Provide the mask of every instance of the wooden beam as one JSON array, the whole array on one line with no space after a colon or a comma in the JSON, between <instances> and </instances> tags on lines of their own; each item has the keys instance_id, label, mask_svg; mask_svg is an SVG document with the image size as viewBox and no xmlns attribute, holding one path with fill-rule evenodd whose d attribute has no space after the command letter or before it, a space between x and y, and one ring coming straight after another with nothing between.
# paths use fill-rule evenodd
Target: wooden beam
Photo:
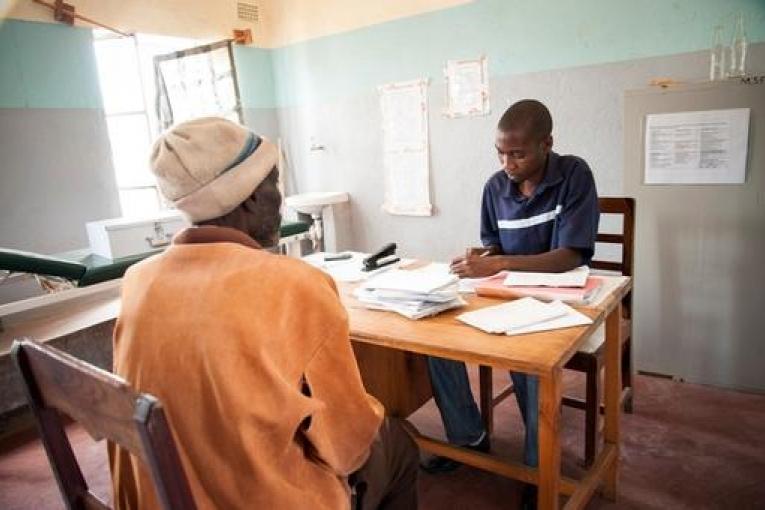
<instances>
[{"instance_id":1,"label":"wooden beam","mask_svg":"<svg viewBox=\"0 0 765 510\"><path fill-rule=\"evenodd\" d=\"M585 507L601 482L607 470L616 460L617 454L617 450L613 445L607 444L585 476L579 483L578 488L566 503L565 510L578 510Z\"/></svg>"},{"instance_id":2,"label":"wooden beam","mask_svg":"<svg viewBox=\"0 0 765 510\"><path fill-rule=\"evenodd\" d=\"M561 483L560 477L561 461L560 434L560 419L562 392L561 376L562 371L557 369L545 376L539 376L539 424L538 437L539 459L538 508L544 510L556 510L559 506L559 495Z\"/></svg>"},{"instance_id":3,"label":"wooden beam","mask_svg":"<svg viewBox=\"0 0 765 510\"><path fill-rule=\"evenodd\" d=\"M622 306L620 302L609 314L606 320L605 359L605 410L604 441L606 446L612 445L616 452L616 457L606 471L603 496L615 502L617 494L619 471L619 447L620 433L619 428L621 387L622 389L621 378L621 324Z\"/></svg>"},{"instance_id":4,"label":"wooden beam","mask_svg":"<svg viewBox=\"0 0 765 510\"><path fill-rule=\"evenodd\" d=\"M52 10L54 14L54 19L70 25L72 25L75 18L85 22L105 29L126 37L132 36L133 34L122 31L96 21L90 18L77 14L74 10L74 5L63 3L59 0L55 4L42 0L33 0L36 4L42 5Z\"/></svg>"},{"instance_id":5,"label":"wooden beam","mask_svg":"<svg viewBox=\"0 0 765 510\"><path fill-rule=\"evenodd\" d=\"M451 458L465 464L506 477L537 485L538 481L538 473L536 469L524 465L520 463L501 460L490 454L475 451L449 444L423 435L412 425L408 422L404 422L405 427L420 448L431 453ZM580 482L570 478L561 477L560 493L567 496L576 493Z\"/></svg>"}]
</instances>

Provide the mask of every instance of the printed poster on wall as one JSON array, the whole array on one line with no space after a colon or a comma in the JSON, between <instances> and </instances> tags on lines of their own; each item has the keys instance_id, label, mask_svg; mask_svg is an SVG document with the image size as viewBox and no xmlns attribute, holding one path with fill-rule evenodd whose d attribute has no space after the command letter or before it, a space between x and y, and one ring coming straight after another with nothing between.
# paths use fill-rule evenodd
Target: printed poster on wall
<instances>
[{"instance_id":1,"label":"printed poster on wall","mask_svg":"<svg viewBox=\"0 0 765 510\"><path fill-rule=\"evenodd\" d=\"M750 108L700 111L646 115L644 184L741 184L745 182Z\"/></svg>"},{"instance_id":2,"label":"printed poster on wall","mask_svg":"<svg viewBox=\"0 0 765 510\"><path fill-rule=\"evenodd\" d=\"M468 60L448 60L445 70L445 75L447 94L446 116L453 118L459 117L488 115L490 111L487 58L484 56L478 59Z\"/></svg>"},{"instance_id":3,"label":"printed poster on wall","mask_svg":"<svg viewBox=\"0 0 765 510\"><path fill-rule=\"evenodd\" d=\"M432 214L432 207L429 190L429 161L427 93L428 79L421 79L382 85L379 89L382 117L383 160L385 179L383 210L391 214L403 215L428 216Z\"/></svg>"}]
</instances>

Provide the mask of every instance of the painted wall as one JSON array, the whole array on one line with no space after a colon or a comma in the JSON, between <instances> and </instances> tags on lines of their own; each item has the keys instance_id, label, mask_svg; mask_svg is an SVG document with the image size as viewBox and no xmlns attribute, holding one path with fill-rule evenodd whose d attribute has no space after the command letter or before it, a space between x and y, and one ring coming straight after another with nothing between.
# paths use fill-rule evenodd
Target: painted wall
<instances>
[{"instance_id":1,"label":"painted wall","mask_svg":"<svg viewBox=\"0 0 765 510\"><path fill-rule=\"evenodd\" d=\"M90 30L43 23L7 20L0 27L0 246L50 253L82 248L87 245L84 222L119 216L119 204L97 76L95 58Z\"/></svg>"},{"instance_id":2,"label":"painted wall","mask_svg":"<svg viewBox=\"0 0 765 510\"><path fill-rule=\"evenodd\" d=\"M275 85L270 50L249 46L234 46L234 56L244 116L245 124L260 135L276 140L279 136L279 126L277 110L275 108Z\"/></svg>"},{"instance_id":3,"label":"painted wall","mask_svg":"<svg viewBox=\"0 0 765 510\"><path fill-rule=\"evenodd\" d=\"M690 52L706 49L711 44L712 28L720 22L732 28L734 16L740 12L746 16L749 41L765 41L765 4L760 0L675 0L648 0L640 2L597 0L542 2L531 0L478 0L472 3L276 49L273 54L277 88L277 101L280 106L335 100L372 90L381 83L427 76L440 83L446 59L473 58L479 55L488 55L490 73L493 77ZM707 71L700 70L698 77L703 77Z\"/></svg>"},{"instance_id":4,"label":"painted wall","mask_svg":"<svg viewBox=\"0 0 765 510\"><path fill-rule=\"evenodd\" d=\"M358 29L385 22L468 3L475 0L388 0L384 1L328 0L318 2L314 0L269 0L264 3L264 19L261 28L266 47L280 47L320 37Z\"/></svg>"}]
</instances>

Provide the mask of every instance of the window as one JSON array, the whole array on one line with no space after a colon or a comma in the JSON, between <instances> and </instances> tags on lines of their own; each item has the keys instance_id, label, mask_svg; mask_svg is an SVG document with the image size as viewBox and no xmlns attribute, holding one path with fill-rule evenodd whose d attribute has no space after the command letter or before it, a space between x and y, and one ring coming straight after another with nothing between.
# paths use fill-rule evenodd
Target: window
<instances>
[{"instance_id":1,"label":"window","mask_svg":"<svg viewBox=\"0 0 765 510\"><path fill-rule=\"evenodd\" d=\"M161 131L154 104L156 94L153 64L154 56L176 51L201 44L197 40L139 34L133 37L118 36L108 31L95 30L94 35L94 45L108 132L122 213L124 217L147 216L165 208L155 180L149 168L149 156L152 142Z\"/></svg>"},{"instance_id":2,"label":"window","mask_svg":"<svg viewBox=\"0 0 765 510\"><path fill-rule=\"evenodd\" d=\"M154 72L157 86L160 92L157 107L161 125L165 127L184 120L204 116L220 116L236 122L243 123L231 40L225 40L214 43L154 57Z\"/></svg>"}]
</instances>

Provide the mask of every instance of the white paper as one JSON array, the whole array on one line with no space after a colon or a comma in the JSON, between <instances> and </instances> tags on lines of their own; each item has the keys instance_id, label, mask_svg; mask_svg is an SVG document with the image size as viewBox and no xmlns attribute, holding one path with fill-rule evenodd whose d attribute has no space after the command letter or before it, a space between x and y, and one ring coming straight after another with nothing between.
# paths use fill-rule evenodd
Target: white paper
<instances>
[{"instance_id":1,"label":"white paper","mask_svg":"<svg viewBox=\"0 0 765 510\"><path fill-rule=\"evenodd\" d=\"M509 286L555 287L584 287L590 272L588 266L584 265L570 271L559 273L550 273L510 271L504 281L504 285Z\"/></svg>"},{"instance_id":2,"label":"white paper","mask_svg":"<svg viewBox=\"0 0 765 510\"><path fill-rule=\"evenodd\" d=\"M376 276L366 281L363 288L370 289L391 290L415 293L431 293L452 285L456 284L458 279L456 275L446 274L442 274L434 272L421 272L395 269Z\"/></svg>"},{"instance_id":3,"label":"white paper","mask_svg":"<svg viewBox=\"0 0 765 510\"><path fill-rule=\"evenodd\" d=\"M458 282L458 291L461 293L474 293L477 286L486 281L497 277L501 275L507 274L507 271L501 271L493 276L474 278L460 278ZM450 264L446 263L431 263L427 265L413 270L417 272L434 272L442 274L451 274Z\"/></svg>"},{"instance_id":4,"label":"white paper","mask_svg":"<svg viewBox=\"0 0 765 510\"><path fill-rule=\"evenodd\" d=\"M385 191L383 209L392 214L428 216L432 214L429 187L429 154L427 104L427 79L390 84L379 87L382 116L383 165L385 174Z\"/></svg>"},{"instance_id":5,"label":"white paper","mask_svg":"<svg viewBox=\"0 0 765 510\"><path fill-rule=\"evenodd\" d=\"M739 184L745 182L750 108L731 109L648 115L646 121L645 150L645 184Z\"/></svg>"},{"instance_id":6,"label":"white paper","mask_svg":"<svg viewBox=\"0 0 765 510\"><path fill-rule=\"evenodd\" d=\"M465 323L488 333L504 333L517 330L565 316L567 311L552 303L544 303L533 298L527 297L499 305L487 307L459 315L457 319Z\"/></svg>"},{"instance_id":7,"label":"white paper","mask_svg":"<svg viewBox=\"0 0 765 510\"><path fill-rule=\"evenodd\" d=\"M592 319L571 307L559 301L548 303L553 309L565 314L557 318L546 321L539 322L528 326L506 331L506 335L517 335L565 328L583 325L587 325L592 323Z\"/></svg>"},{"instance_id":8,"label":"white paper","mask_svg":"<svg viewBox=\"0 0 765 510\"><path fill-rule=\"evenodd\" d=\"M447 90L447 103L446 116L453 117L484 115L490 114L490 107L488 87L488 74L486 57L472 60L451 60L447 62L445 71Z\"/></svg>"}]
</instances>

